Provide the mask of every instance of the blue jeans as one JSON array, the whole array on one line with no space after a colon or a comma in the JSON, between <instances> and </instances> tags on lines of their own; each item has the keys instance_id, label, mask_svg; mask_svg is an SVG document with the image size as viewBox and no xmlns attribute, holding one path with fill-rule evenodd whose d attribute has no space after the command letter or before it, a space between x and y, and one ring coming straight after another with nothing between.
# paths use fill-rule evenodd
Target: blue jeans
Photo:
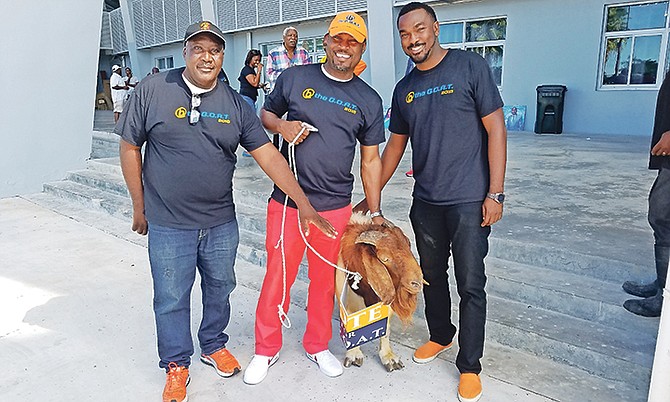
<instances>
[{"instance_id":1,"label":"blue jeans","mask_svg":"<svg viewBox=\"0 0 670 402\"><path fill-rule=\"evenodd\" d=\"M234 266L239 239L237 220L208 229L190 230L169 228L149 223L148 242L149 256L153 281L154 297L153 304L157 329L158 351L160 359L159 366L165 369L171 361L188 368L194 350L191 332L191 305L190 296L195 279L196 267L200 275L201 281L203 313L198 334L199 343L202 354L210 354L225 347L229 338L225 331L230 319L230 306L229 297L236 285Z\"/></svg>"},{"instance_id":2,"label":"blue jeans","mask_svg":"<svg viewBox=\"0 0 670 402\"><path fill-rule=\"evenodd\" d=\"M255 101L251 98L245 95L241 95L241 96L252 108L255 112L256 108Z\"/></svg>"},{"instance_id":3,"label":"blue jeans","mask_svg":"<svg viewBox=\"0 0 670 402\"><path fill-rule=\"evenodd\" d=\"M447 346L453 339L456 333L456 327L451 320L451 300L447 273L450 254L453 254L454 267L457 289L460 297L459 310L459 327L458 336L459 350L455 364L461 373L481 373L480 360L483 354L486 314L486 295L485 288L486 280L484 259L488 252L488 237L492 228L480 226L482 221L482 203L478 202L447 206L437 206L414 199L410 212L410 218L415 235L422 270L425 280L430 284L423 288L425 303L425 314L431 341Z\"/></svg>"}]
</instances>

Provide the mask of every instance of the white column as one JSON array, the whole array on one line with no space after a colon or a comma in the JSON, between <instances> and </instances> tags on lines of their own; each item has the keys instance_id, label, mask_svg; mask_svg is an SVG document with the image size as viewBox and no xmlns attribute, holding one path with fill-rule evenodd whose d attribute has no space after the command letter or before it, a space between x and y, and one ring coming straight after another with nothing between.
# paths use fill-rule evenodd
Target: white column
<instances>
[{"instance_id":1,"label":"white column","mask_svg":"<svg viewBox=\"0 0 670 402\"><path fill-rule=\"evenodd\" d=\"M200 0L202 16L203 20L207 20L213 23L218 26L218 22L216 18L215 10L214 5L214 0Z\"/></svg>"},{"instance_id":2,"label":"white column","mask_svg":"<svg viewBox=\"0 0 670 402\"><path fill-rule=\"evenodd\" d=\"M367 51L369 52L371 81L371 86L376 89L382 98L385 108L390 106L392 94L395 83L395 65L394 46L395 24L393 16L393 0L367 0L368 20L367 24L368 30L368 44Z\"/></svg>"},{"instance_id":3,"label":"white column","mask_svg":"<svg viewBox=\"0 0 670 402\"><path fill-rule=\"evenodd\" d=\"M670 290L668 287L668 281L666 281L666 286L663 292L664 296L656 347L652 371L648 402L666 402L670 393L670 382L668 379L670 373Z\"/></svg>"},{"instance_id":4,"label":"white column","mask_svg":"<svg viewBox=\"0 0 670 402\"><path fill-rule=\"evenodd\" d=\"M138 54L136 41L134 35L132 14L130 2L127 0L120 0L119 4L120 6L128 49L128 53L130 58L130 64L132 67L134 75L138 77L142 76L142 72L150 70L151 67L145 65L141 65Z\"/></svg>"},{"instance_id":5,"label":"white column","mask_svg":"<svg viewBox=\"0 0 670 402\"><path fill-rule=\"evenodd\" d=\"M67 171L84 168L86 159L90 156L96 89L96 74L99 51L102 14L102 2L74 0L48 1L36 0L4 1L0 2L0 53L2 60L0 67L0 112L0 131L2 138L0 153L0 197L41 192L43 183L63 179ZM50 68L54 62L60 67ZM66 70L69 80L62 75Z\"/></svg>"}]
</instances>

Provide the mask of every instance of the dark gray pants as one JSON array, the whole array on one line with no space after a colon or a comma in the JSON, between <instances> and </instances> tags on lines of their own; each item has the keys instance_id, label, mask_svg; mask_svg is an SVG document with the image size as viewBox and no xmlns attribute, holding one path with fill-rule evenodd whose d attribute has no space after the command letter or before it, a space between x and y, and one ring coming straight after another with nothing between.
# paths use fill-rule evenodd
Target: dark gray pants
<instances>
[{"instance_id":1,"label":"dark gray pants","mask_svg":"<svg viewBox=\"0 0 670 402\"><path fill-rule=\"evenodd\" d=\"M664 289L666 282L668 265L670 258L670 168L666 168L662 167L659 171L658 175L651 189L649 196L649 202L648 221L653 230L655 241L655 260L657 275L658 286Z\"/></svg>"}]
</instances>

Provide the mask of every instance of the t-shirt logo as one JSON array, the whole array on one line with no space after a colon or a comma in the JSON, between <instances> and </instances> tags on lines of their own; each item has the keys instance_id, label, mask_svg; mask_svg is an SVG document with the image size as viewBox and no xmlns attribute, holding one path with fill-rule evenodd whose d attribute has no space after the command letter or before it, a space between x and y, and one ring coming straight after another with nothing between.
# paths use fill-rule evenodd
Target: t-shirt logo
<instances>
[{"instance_id":1,"label":"t-shirt logo","mask_svg":"<svg viewBox=\"0 0 670 402\"><path fill-rule=\"evenodd\" d=\"M307 88L302 91L302 97L307 100L315 99L323 101L337 106L341 106L343 110L354 115L358 113L357 105L348 101L343 100L329 95L324 95L323 93L317 92L312 88Z\"/></svg>"},{"instance_id":2,"label":"t-shirt logo","mask_svg":"<svg viewBox=\"0 0 670 402\"><path fill-rule=\"evenodd\" d=\"M454 84L442 84L419 91L412 91L407 94L405 100L407 104L411 103L415 100L422 97L426 96L435 95L450 95L454 93Z\"/></svg>"},{"instance_id":3,"label":"t-shirt logo","mask_svg":"<svg viewBox=\"0 0 670 402\"><path fill-rule=\"evenodd\" d=\"M175 110L175 116L180 119L182 119L186 117L187 115L187 109L184 107L180 107Z\"/></svg>"}]
</instances>

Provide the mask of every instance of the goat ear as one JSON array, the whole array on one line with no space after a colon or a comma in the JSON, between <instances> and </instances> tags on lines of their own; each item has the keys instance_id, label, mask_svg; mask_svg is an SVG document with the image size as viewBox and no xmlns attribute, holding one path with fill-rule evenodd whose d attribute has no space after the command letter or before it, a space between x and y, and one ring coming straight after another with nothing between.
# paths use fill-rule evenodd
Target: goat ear
<instances>
[{"instance_id":1,"label":"goat ear","mask_svg":"<svg viewBox=\"0 0 670 402\"><path fill-rule=\"evenodd\" d=\"M368 283L372 288L384 304L391 304L395 297L395 290L392 279L389 274L385 265L384 265L379 261L374 253L370 252L365 252L362 256L363 265L365 269L365 277Z\"/></svg>"},{"instance_id":2,"label":"goat ear","mask_svg":"<svg viewBox=\"0 0 670 402\"><path fill-rule=\"evenodd\" d=\"M376 247L378 241L387 235L379 231L373 230L369 230L360 233L355 240L355 244L368 244Z\"/></svg>"}]
</instances>

